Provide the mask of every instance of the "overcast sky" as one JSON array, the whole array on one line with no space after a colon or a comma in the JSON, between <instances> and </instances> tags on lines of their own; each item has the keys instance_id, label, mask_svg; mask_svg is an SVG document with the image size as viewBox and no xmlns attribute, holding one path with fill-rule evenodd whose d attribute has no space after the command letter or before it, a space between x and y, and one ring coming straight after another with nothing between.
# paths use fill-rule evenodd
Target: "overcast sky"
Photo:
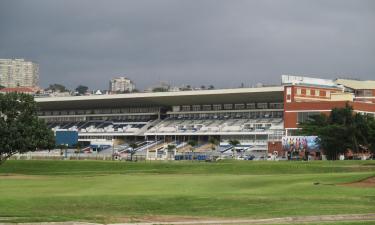
<instances>
[{"instance_id":1,"label":"overcast sky","mask_svg":"<svg viewBox=\"0 0 375 225\"><path fill-rule=\"evenodd\" d=\"M212 84L216 87L238 87L242 82L248 87L259 82L270 84L280 84L280 74L308 75L322 78L351 77L375 80L375 1L369 0L336 1L290 0L259 1L243 0L111 0L65 0L61 1L47 0L0 0L0 58L24 58L40 63L40 84L45 87L52 83L62 83L73 89L79 84L87 85L92 88L107 88L109 79L116 76L125 75L135 81L138 88L142 89L163 81L168 81L173 85L191 84L189 85Z\"/></svg>"}]
</instances>

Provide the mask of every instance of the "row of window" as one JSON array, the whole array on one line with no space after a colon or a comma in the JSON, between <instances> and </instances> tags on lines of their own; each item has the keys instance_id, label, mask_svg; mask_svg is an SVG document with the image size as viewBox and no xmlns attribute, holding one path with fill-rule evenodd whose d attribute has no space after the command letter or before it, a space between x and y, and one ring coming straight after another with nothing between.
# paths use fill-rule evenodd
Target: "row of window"
<instances>
[{"instance_id":1,"label":"row of window","mask_svg":"<svg viewBox=\"0 0 375 225\"><path fill-rule=\"evenodd\" d=\"M157 116L143 115L130 115L126 116L97 116L77 117L58 117L44 118L44 119L47 123L62 122L74 122L95 121L107 121L105 120L116 122L127 121L131 121L142 122L140 121L148 122L146 121L157 119Z\"/></svg>"},{"instance_id":2,"label":"row of window","mask_svg":"<svg viewBox=\"0 0 375 225\"><path fill-rule=\"evenodd\" d=\"M321 90L317 89L301 88L297 88L296 91L296 95L304 95L308 96L325 97L330 97L330 90Z\"/></svg>"},{"instance_id":3,"label":"row of window","mask_svg":"<svg viewBox=\"0 0 375 225\"><path fill-rule=\"evenodd\" d=\"M174 119L251 119L272 118L282 118L283 116L283 111L278 111L266 112L259 111L255 112L239 112L217 113L207 113L181 114L173 114L169 115L169 118Z\"/></svg>"},{"instance_id":4,"label":"row of window","mask_svg":"<svg viewBox=\"0 0 375 225\"><path fill-rule=\"evenodd\" d=\"M73 110L53 111L42 111L38 112L38 115L41 116L63 115L78 115L99 114L106 114L127 113L156 113L160 110L159 109L158 107L135 107L131 108L125 108L105 109L100 109L80 110Z\"/></svg>"},{"instance_id":5,"label":"row of window","mask_svg":"<svg viewBox=\"0 0 375 225\"><path fill-rule=\"evenodd\" d=\"M195 105L191 105L173 106L173 110L174 112L185 111L209 111L228 110L232 110L257 109L283 109L283 103L243 103L239 104L217 104Z\"/></svg>"},{"instance_id":6,"label":"row of window","mask_svg":"<svg viewBox=\"0 0 375 225\"><path fill-rule=\"evenodd\" d=\"M373 90L368 90L365 89L361 90L356 90L355 95L358 97L372 97L373 95Z\"/></svg>"},{"instance_id":7,"label":"row of window","mask_svg":"<svg viewBox=\"0 0 375 225\"><path fill-rule=\"evenodd\" d=\"M322 112L298 112L297 117L297 123L302 123L307 122L310 118L310 117L314 115L318 115Z\"/></svg>"}]
</instances>

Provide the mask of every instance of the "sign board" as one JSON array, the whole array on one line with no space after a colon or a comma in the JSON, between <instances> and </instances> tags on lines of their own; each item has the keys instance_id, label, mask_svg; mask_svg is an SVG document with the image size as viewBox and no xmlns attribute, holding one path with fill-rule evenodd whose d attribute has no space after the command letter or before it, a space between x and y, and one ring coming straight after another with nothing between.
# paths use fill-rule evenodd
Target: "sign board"
<instances>
[{"instance_id":1,"label":"sign board","mask_svg":"<svg viewBox=\"0 0 375 225\"><path fill-rule=\"evenodd\" d=\"M319 140L317 136L286 136L282 138L282 142L283 150L286 151L292 152L311 151L315 151L319 152L320 151Z\"/></svg>"},{"instance_id":2,"label":"sign board","mask_svg":"<svg viewBox=\"0 0 375 225\"><path fill-rule=\"evenodd\" d=\"M306 84L313 85L318 85L332 87L337 87L337 83L336 85L333 80L326 79L314 78L302 76L286 75L282 75L282 84L285 85L289 84L292 85L302 85Z\"/></svg>"},{"instance_id":3,"label":"sign board","mask_svg":"<svg viewBox=\"0 0 375 225\"><path fill-rule=\"evenodd\" d=\"M69 147L71 147L77 144L78 142L78 132L76 131L65 131L67 130L61 131L57 130L55 134L56 135L55 138L56 145L66 145Z\"/></svg>"}]
</instances>

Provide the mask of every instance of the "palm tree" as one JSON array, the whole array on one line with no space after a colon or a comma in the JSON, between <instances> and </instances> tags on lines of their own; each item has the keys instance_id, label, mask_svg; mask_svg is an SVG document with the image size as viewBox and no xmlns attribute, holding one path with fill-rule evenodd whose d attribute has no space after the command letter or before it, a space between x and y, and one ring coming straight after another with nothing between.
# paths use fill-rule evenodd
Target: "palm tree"
<instances>
[{"instance_id":1,"label":"palm tree","mask_svg":"<svg viewBox=\"0 0 375 225\"><path fill-rule=\"evenodd\" d=\"M139 145L135 143L131 143L130 142L129 147L131 147L130 155L131 157L130 159L132 162L133 156L134 155L136 151L135 150L138 146Z\"/></svg>"},{"instance_id":2,"label":"palm tree","mask_svg":"<svg viewBox=\"0 0 375 225\"><path fill-rule=\"evenodd\" d=\"M193 160L194 156L193 158L194 148L194 147L198 145L197 141L195 140L189 140L188 143L188 145L192 146L190 148L190 149L192 153L192 157L191 160Z\"/></svg>"},{"instance_id":3,"label":"palm tree","mask_svg":"<svg viewBox=\"0 0 375 225\"><path fill-rule=\"evenodd\" d=\"M235 158L235 153L237 152L235 147L239 145L240 143L240 141L235 139L231 139L230 141L229 139L229 144L232 146L233 158Z\"/></svg>"},{"instance_id":4,"label":"palm tree","mask_svg":"<svg viewBox=\"0 0 375 225\"><path fill-rule=\"evenodd\" d=\"M168 151L166 152L169 153L173 152L173 151L176 147L176 146L172 144L173 145L168 145L167 148Z\"/></svg>"},{"instance_id":5,"label":"palm tree","mask_svg":"<svg viewBox=\"0 0 375 225\"><path fill-rule=\"evenodd\" d=\"M77 142L76 146L75 144L76 150L75 151L77 158L78 160L79 158L79 156L81 152L81 150L83 146L84 145L80 142Z\"/></svg>"}]
</instances>

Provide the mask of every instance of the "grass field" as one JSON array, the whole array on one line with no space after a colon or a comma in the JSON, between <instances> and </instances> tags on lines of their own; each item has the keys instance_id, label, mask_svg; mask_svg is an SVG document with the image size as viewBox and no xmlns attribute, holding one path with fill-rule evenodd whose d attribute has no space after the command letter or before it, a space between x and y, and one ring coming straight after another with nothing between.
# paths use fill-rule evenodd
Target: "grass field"
<instances>
[{"instance_id":1,"label":"grass field","mask_svg":"<svg viewBox=\"0 0 375 225\"><path fill-rule=\"evenodd\" d=\"M146 217L163 218L195 217L214 218L264 218L289 216L370 213L375 213L375 188L370 187L366 188L343 186L338 184L356 181L375 175L375 161L346 161L330 162L326 161L306 162L262 162L228 161L211 163L187 162L136 162L68 161L9 161L0 166L0 222L51 221L73 221L108 222L139 221ZM372 224L363 222L359 224Z\"/></svg>"}]
</instances>

